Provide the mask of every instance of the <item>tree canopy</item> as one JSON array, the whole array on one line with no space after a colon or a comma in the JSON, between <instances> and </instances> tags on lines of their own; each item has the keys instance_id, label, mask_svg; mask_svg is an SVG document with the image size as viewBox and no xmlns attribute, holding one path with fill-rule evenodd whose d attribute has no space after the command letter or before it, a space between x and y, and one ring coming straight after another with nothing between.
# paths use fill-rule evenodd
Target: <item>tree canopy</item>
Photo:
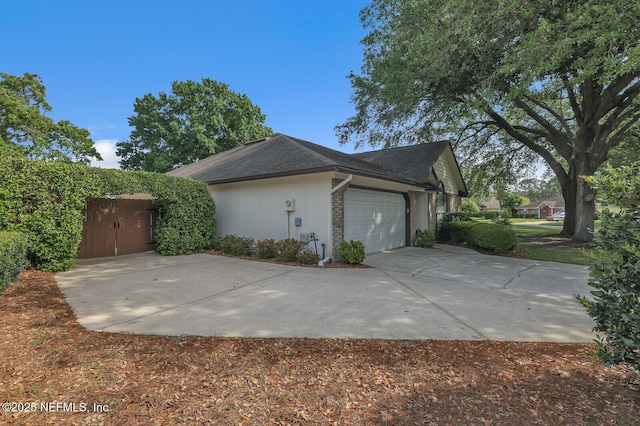
<instances>
[{"instance_id":1,"label":"tree canopy","mask_svg":"<svg viewBox=\"0 0 640 426\"><path fill-rule=\"evenodd\" d=\"M149 94L135 100L134 109L135 115L129 117L129 125L133 127L128 141L117 143L117 154L121 159L120 164L123 169L152 171L163 173L231 148L245 142L272 134L272 130L264 125L266 117L259 108L252 103L246 95L232 92L226 84L206 78L199 83L190 80L185 82L173 81L171 93L161 93L157 96Z\"/></svg>"},{"instance_id":2,"label":"tree canopy","mask_svg":"<svg viewBox=\"0 0 640 426\"><path fill-rule=\"evenodd\" d=\"M0 73L0 151L5 155L16 155L34 159L76 161L88 164L92 158L102 160L95 147L88 130L77 127L66 120L56 122L45 114L53 110L46 100L46 89L39 75L26 73L22 76L16 76L6 73Z\"/></svg>"},{"instance_id":3,"label":"tree canopy","mask_svg":"<svg viewBox=\"0 0 640 426\"><path fill-rule=\"evenodd\" d=\"M634 0L567 0L559 1L525 0L454 0L445 2L433 0L376 0L361 12L361 20L370 33L363 39L364 61L361 75L351 74L356 114L335 129L341 141L389 146L425 142L441 138L451 138L464 166L478 180L469 184L476 187L513 179L544 161L559 180L567 208L563 232L579 240L590 240L595 207L593 190L579 176L592 174L607 160L608 152L637 131L640 114L640 49L637 19L640 14L640 3Z\"/></svg>"}]
</instances>

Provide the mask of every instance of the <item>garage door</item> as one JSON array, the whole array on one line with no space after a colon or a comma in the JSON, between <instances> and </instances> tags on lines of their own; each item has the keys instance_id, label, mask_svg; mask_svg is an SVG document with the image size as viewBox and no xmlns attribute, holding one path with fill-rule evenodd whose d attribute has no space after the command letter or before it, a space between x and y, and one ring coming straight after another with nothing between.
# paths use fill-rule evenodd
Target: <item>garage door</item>
<instances>
[{"instance_id":1,"label":"garage door","mask_svg":"<svg viewBox=\"0 0 640 426\"><path fill-rule=\"evenodd\" d=\"M377 191L353 188L349 188L345 193L344 202L344 240L358 240L364 243L366 253L372 253L384 250L405 246L405 223L406 213L405 200L402 194Z\"/></svg>"}]
</instances>

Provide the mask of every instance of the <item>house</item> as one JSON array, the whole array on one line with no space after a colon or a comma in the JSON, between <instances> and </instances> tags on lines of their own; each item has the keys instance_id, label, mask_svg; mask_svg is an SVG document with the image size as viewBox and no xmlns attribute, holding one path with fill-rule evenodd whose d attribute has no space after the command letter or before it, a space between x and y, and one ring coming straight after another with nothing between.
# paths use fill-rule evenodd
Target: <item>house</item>
<instances>
[{"instance_id":1,"label":"house","mask_svg":"<svg viewBox=\"0 0 640 426\"><path fill-rule=\"evenodd\" d=\"M527 204L516 208L519 215L524 216L540 218L546 218L546 217L565 210L565 199L561 196L559 196L546 200Z\"/></svg>"},{"instance_id":2,"label":"house","mask_svg":"<svg viewBox=\"0 0 640 426\"><path fill-rule=\"evenodd\" d=\"M438 214L460 210L461 198L469 195L450 143L446 142L424 144L353 154L348 154L282 134L275 134L201 160L170 172L171 175L192 178L207 183L216 205L217 234L222 235L232 234L260 239L271 238L276 239L293 238L312 242L311 247L318 247L318 253L325 258L337 259L337 247L344 240L361 240L367 253L411 245L417 229L434 229Z\"/></svg>"},{"instance_id":3,"label":"house","mask_svg":"<svg viewBox=\"0 0 640 426\"><path fill-rule=\"evenodd\" d=\"M482 200L478 205L479 206L481 210L500 210L501 208L501 204L499 200L495 197L490 197Z\"/></svg>"}]
</instances>

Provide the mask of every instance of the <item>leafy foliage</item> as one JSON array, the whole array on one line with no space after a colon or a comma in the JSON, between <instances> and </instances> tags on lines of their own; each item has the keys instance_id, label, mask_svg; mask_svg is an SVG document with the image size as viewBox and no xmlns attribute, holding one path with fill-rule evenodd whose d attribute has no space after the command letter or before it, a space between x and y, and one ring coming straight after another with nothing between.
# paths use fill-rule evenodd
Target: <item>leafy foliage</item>
<instances>
[{"instance_id":1,"label":"leafy foliage","mask_svg":"<svg viewBox=\"0 0 640 426\"><path fill-rule=\"evenodd\" d=\"M240 256L249 256L253 253L254 239L249 237L243 237L231 234L222 237L215 242L215 248L221 252L226 254L230 254Z\"/></svg>"},{"instance_id":2,"label":"leafy foliage","mask_svg":"<svg viewBox=\"0 0 640 426\"><path fill-rule=\"evenodd\" d=\"M441 242L466 243L472 246L492 251L496 253L506 253L516 248L518 244L517 236L514 230L508 226L497 224L491 224L469 221L453 221L440 223L438 237Z\"/></svg>"},{"instance_id":3,"label":"leafy foliage","mask_svg":"<svg viewBox=\"0 0 640 426\"><path fill-rule=\"evenodd\" d=\"M607 158L608 152L638 132L640 120L640 48L637 19L640 14L640 3L628 0L602 1L597 0L552 2L532 0L454 0L445 2L436 0L375 0L361 12L361 20L369 33L364 39L364 61L360 75L352 74L350 78L354 91L355 115L336 128L340 141L389 146L443 139L455 139L454 146L460 158L470 190L485 187L499 191L544 161L556 176L566 201L566 217L562 232L582 241L590 239L595 206L592 189L577 176L593 174Z\"/></svg>"},{"instance_id":4,"label":"leafy foliage","mask_svg":"<svg viewBox=\"0 0 640 426\"><path fill-rule=\"evenodd\" d=\"M51 111L52 107L46 102L46 90L42 80L38 75L25 73L22 77L11 75L7 73L0 73L0 140L0 154L5 155L15 155L35 159L78 161L88 164L92 158L102 159L100 155L96 150L88 130L76 127L68 121L63 120L56 122L45 114Z\"/></svg>"},{"instance_id":5,"label":"leafy foliage","mask_svg":"<svg viewBox=\"0 0 640 426\"><path fill-rule=\"evenodd\" d=\"M314 250L309 248L304 248L297 256L297 261L302 264L309 265L317 264L320 260L319 256Z\"/></svg>"},{"instance_id":6,"label":"leafy foliage","mask_svg":"<svg viewBox=\"0 0 640 426\"><path fill-rule=\"evenodd\" d=\"M276 241L273 239L263 239L256 242L256 257L263 259L269 259L276 258L278 253L277 250Z\"/></svg>"},{"instance_id":7,"label":"leafy foliage","mask_svg":"<svg viewBox=\"0 0 640 426\"><path fill-rule=\"evenodd\" d=\"M133 193L149 193L153 195L160 214L155 228L158 253L168 255L190 253L208 248L215 233L215 222L213 217L215 206L205 184L201 182L153 173L141 172L126 172L118 170L93 168L77 163L51 162L27 159L20 157L0 157L0 181L4 183L0 188L0 229L23 232L28 236L31 250L31 260L34 266L45 271L59 271L69 269L74 263L82 236L83 216L82 212L87 198Z\"/></svg>"},{"instance_id":8,"label":"leafy foliage","mask_svg":"<svg viewBox=\"0 0 640 426\"><path fill-rule=\"evenodd\" d=\"M344 263L351 264L361 264L365 259L365 248L363 243L360 241L349 240L351 241L342 241L339 246L338 250L340 258Z\"/></svg>"},{"instance_id":9,"label":"leafy foliage","mask_svg":"<svg viewBox=\"0 0 640 426\"><path fill-rule=\"evenodd\" d=\"M277 259L281 261L293 262L298 260L298 256L303 246L301 242L295 239L291 238L276 241Z\"/></svg>"},{"instance_id":10,"label":"leafy foliage","mask_svg":"<svg viewBox=\"0 0 640 426\"><path fill-rule=\"evenodd\" d=\"M28 249L28 243L27 238L24 234L16 232L0 232L0 291L3 291L9 284L17 279L22 271L29 265L27 257Z\"/></svg>"},{"instance_id":11,"label":"leafy foliage","mask_svg":"<svg viewBox=\"0 0 640 426\"><path fill-rule=\"evenodd\" d=\"M416 246L426 248L430 248L434 247L436 241L436 237L434 232L428 229L423 230L416 230L416 238L415 242Z\"/></svg>"},{"instance_id":12,"label":"leafy foliage","mask_svg":"<svg viewBox=\"0 0 640 426\"><path fill-rule=\"evenodd\" d=\"M477 203L471 199L467 198L466 198L462 200L461 207L462 212L469 214L475 214L480 213L481 210Z\"/></svg>"},{"instance_id":13,"label":"leafy foliage","mask_svg":"<svg viewBox=\"0 0 640 426\"><path fill-rule=\"evenodd\" d=\"M135 115L129 117L129 125L134 128L128 141L117 143L117 155L122 158L119 165L125 170L143 170L164 173L176 167L188 164L234 147L246 142L271 134L272 130L264 125L266 116L261 113L260 108L252 104L248 97L231 91L228 85L206 78L199 83L189 80L185 82L173 81L171 94L161 93L157 96L150 94L136 99L134 106Z\"/></svg>"},{"instance_id":14,"label":"leafy foliage","mask_svg":"<svg viewBox=\"0 0 640 426\"><path fill-rule=\"evenodd\" d=\"M606 168L599 176L586 178L598 191L603 200L602 223L595 239L601 253L591 267L589 285L595 289L591 292L593 298L580 297L579 299L596 323L594 329L601 337L598 355L608 365L622 363L626 363L640 370L640 162L634 165L618 168ZM615 206L618 210L611 209L607 206Z\"/></svg>"}]
</instances>

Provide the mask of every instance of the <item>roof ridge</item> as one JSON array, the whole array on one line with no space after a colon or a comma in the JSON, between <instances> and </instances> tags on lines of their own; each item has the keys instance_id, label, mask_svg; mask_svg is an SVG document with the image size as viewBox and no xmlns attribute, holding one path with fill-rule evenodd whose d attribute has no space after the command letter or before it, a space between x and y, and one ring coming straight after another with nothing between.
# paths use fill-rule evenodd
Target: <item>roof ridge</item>
<instances>
[{"instance_id":1,"label":"roof ridge","mask_svg":"<svg viewBox=\"0 0 640 426\"><path fill-rule=\"evenodd\" d=\"M315 143L301 139L281 134L278 134L284 137L297 144L303 149L308 152L313 156L322 161L328 165L338 165L338 163L331 159L317 152L305 145L305 144L309 144L322 147L326 149L332 149ZM332 150L338 152L340 151Z\"/></svg>"}]
</instances>

